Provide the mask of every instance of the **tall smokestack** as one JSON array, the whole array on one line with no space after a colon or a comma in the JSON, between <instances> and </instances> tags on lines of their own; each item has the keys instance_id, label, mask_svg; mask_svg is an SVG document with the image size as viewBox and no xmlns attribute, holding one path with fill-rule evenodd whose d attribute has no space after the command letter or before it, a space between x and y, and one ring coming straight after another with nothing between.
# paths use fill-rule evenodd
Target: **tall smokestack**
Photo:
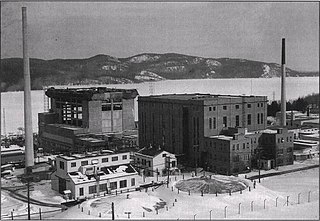
<instances>
[{"instance_id":1,"label":"tall smokestack","mask_svg":"<svg viewBox=\"0 0 320 221\"><path fill-rule=\"evenodd\" d=\"M34 166L34 156L33 137L32 122L31 99L31 92L30 69L29 65L28 46L28 39L27 22L27 18L26 7L22 7L22 26L23 48L23 62L24 84L24 115L25 137L25 161L26 171L28 171L28 168Z\"/></svg>"},{"instance_id":2,"label":"tall smokestack","mask_svg":"<svg viewBox=\"0 0 320 221\"><path fill-rule=\"evenodd\" d=\"M282 71L281 78L281 120L280 125L281 127L285 127L286 125L286 82L285 84L286 76L285 58L285 38L282 38L282 52L281 67Z\"/></svg>"}]
</instances>

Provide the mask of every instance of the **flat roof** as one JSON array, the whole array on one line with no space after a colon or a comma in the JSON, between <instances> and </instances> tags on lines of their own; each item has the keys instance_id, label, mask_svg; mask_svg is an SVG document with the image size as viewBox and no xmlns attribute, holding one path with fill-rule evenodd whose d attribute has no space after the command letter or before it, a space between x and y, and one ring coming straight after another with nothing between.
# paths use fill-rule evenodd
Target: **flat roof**
<instances>
[{"instance_id":1,"label":"flat roof","mask_svg":"<svg viewBox=\"0 0 320 221\"><path fill-rule=\"evenodd\" d=\"M149 96L145 96L143 97L154 98L166 99L179 100L205 100L209 99L228 98L238 98L245 97L249 98L258 97L265 97L267 96L262 96L244 95L231 95L213 94L196 93L193 93L189 94L168 94Z\"/></svg>"},{"instance_id":2,"label":"flat roof","mask_svg":"<svg viewBox=\"0 0 320 221\"><path fill-rule=\"evenodd\" d=\"M210 136L207 138L212 138L226 140L231 140L234 138L232 136L220 135L216 135L214 136Z\"/></svg>"},{"instance_id":3,"label":"flat roof","mask_svg":"<svg viewBox=\"0 0 320 221\"><path fill-rule=\"evenodd\" d=\"M138 95L139 95L137 90L135 89L120 89L116 88L98 87L93 87L83 88L85 87L79 88L57 88L51 87L46 90L45 94L49 97L56 98L65 98L65 96L69 96L69 97L82 99L87 100L91 100L91 99L94 94L113 93L118 93L116 92L122 93L124 99L130 98L134 98Z\"/></svg>"},{"instance_id":4,"label":"flat roof","mask_svg":"<svg viewBox=\"0 0 320 221\"><path fill-rule=\"evenodd\" d=\"M96 174L100 179L100 181L106 180L119 177L121 176L125 176L137 174L137 171L133 168L131 164L123 164L121 165L105 167L100 168L100 171ZM95 176L93 174L91 175L82 174L81 172L77 171L78 172L74 172L68 173L68 175L75 184L88 183L92 182L96 182Z\"/></svg>"},{"instance_id":5,"label":"flat roof","mask_svg":"<svg viewBox=\"0 0 320 221\"><path fill-rule=\"evenodd\" d=\"M95 151L79 154L75 154L67 155L63 154L56 156L66 160L71 160L82 159L98 157L104 156L115 155L120 154L129 153L133 151L136 151L132 148L122 148L124 149L112 150L107 150Z\"/></svg>"}]
</instances>

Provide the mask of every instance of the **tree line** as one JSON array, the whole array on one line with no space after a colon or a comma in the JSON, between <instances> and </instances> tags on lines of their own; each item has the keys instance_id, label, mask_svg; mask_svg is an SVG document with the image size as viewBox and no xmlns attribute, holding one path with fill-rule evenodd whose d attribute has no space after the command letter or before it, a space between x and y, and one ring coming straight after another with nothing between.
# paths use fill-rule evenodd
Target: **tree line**
<instances>
[{"instance_id":1,"label":"tree line","mask_svg":"<svg viewBox=\"0 0 320 221\"><path fill-rule=\"evenodd\" d=\"M306 97L299 97L298 99L291 101L286 102L286 110L288 111L295 110L304 113L307 111L308 106L314 106L319 107L319 93L313 93L313 94L305 96ZM275 117L277 112L281 110L281 102L279 101L272 101L271 104L268 104L267 111L267 115Z\"/></svg>"}]
</instances>

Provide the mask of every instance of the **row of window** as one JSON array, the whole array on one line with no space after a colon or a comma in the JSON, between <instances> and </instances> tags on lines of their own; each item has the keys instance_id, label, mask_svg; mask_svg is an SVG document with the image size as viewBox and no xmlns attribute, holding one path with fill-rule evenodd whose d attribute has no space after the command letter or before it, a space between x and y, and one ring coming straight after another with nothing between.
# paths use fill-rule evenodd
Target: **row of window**
<instances>
[{"instance_id":1,"label":"row of window","mask_svg":"<svg viewBox=\"0 0 320 221\"><path fill-rule=\"evenodd\" d=\"M239 155L233 156L233 162L239 162L241 160L248 161L250 159L250 155L248 154L244 155L242 155L242 157Z\"/></svg>"},{"instance_id":2,"label":"row of window","mask_svg":"<svg viewBox=\"0 0 320 221\"><path fill-rule=\"evenodd\" d=\"M209 111L215 111L216 109L216 107L214 106L209 106ZM257 103L257 107L263 107L263 103ZM227 106L225 105L223 105L223 110L227 110ZM239 109L240 107L240 105L235 105L235 109ZM247 103L247 108L251 108L252 105L249 103L248 105Z\"/></svg>"},{"instance_id":3,"label":"row of window","mask_svg":"<svg viewBox=\"0 0 320 221\"><path fill-rule=\"evenodd\" d=\"M284 143L285 141L285 139L283 138L278 138L277 143ZM288 137L286 137L286 142L292 142L292 136Z\"/></svg>"},{"instance_id":4,"label":"row of window","mask_svg":"<svg viewBox=\"0 0 320 221\"><path fill-rule=\"evenodd\" d=\"M60 161L59 165L60 169L64 170L65 169L64 162L62 161ZM87 160L83 160L85 161L81 161L81 166L85 166L89 164L89 161ZM118 156L113 156L112 158L111 156L111 161L118 161ZM108 162L109 158L108 160L108 157L104 158L102 158L102 163ZM71 162L71 167L75 167L77 166L77 162ZM123 155L122 158L122 160L126 160L127 159L127 155ZM97 160L96 158L95 160Z\"/></svg>"},{"instance_id":5,"label":"row of window","mask_svg":"<svg viewBox=\"0 0 320 221\"><path fill-rule=\"evenodd\" d=\"M211 118L210 116L209 121L209 129L216 129L216 119L215 117ZM257 116L257 123L259 124L263 124L264 122L263 113L258 113ZM235 118L235 126L238 127L240 126L240 119L239 115L236 115ZM227 127L228 126L227 121L228 123L227 116L224 116L223 119L223 127ZM251 125L251 114L248 114L247 117L247 125Z\"/></svg>"},{"instance_id":6,"label":"row of window","mask_svg":"<svg viewBox=\"0 0 320 221\"><path fill-rule=\"evenodd\" d=\"M92 194L97 193L97 185L92 185L94 186L89 186L89 194ZM107 191L107 183L104 183L99 185L99 192L102 192ZM127 185L127 180L120 180L119 183L120 188L125 188L129 185ZM117 189L118 185L118 184L115 180L115 182L110 182L110 190L114 190ZM84 187L80 187L79 190L79 195L82 196L84 195ZM131 186L135 186L135 178L131 178Z\"/></svg>"},{"instance_id":7,"label":"row of window","mask_svg":"<svg viewBox=\"0 0 320 221\"><path fill-rule=\"evenodd\" d=\"M284 149L278 149L277 152L279 154L283 154L284 153ZM286 149L287 153L288 153L292 152L292 148L290 147Z\"/></svg>"},{"instance_id":8,"label":"row of window","mask_svg":"<svg viewBox=\"0 0 320 221\"><path fill-rule=\"evenodd\" d=\"M145 166L148 165L148 167L151 167L151 162L152 161L148 160L141 158L141 164ZM140 164L140 158L139 157L135 158L137 159L137 164Z\"/></svg>"},{"instance_id":9,"label":"row of window","mask_svg":"<svg viewBox=\"0 0 320 221\"><path fill-rule=\"evenodd\" d=\"M239 144L234 144L232 145L232 149L233 151L241 149L240 148L240 144L238 143ZM242 143L242 149L247 149L245 148L249 149L250 147L249 142L245 143Z\"/></svg>"}]
</instances>

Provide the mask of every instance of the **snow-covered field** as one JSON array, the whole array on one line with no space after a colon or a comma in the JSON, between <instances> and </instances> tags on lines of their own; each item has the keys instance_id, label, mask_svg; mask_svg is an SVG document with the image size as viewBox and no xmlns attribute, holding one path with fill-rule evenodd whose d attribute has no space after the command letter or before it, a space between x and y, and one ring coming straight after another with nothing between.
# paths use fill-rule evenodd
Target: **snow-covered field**
<instances>
[{"instance_id":1,"label":"snow-covered field","mask_svg":"<svg viewBox=\"0 0 320 221\"><path fill-rule=\"evenodd\" d=\"M26 215L22 216L23 214L27 214L28 210L27 209L27 203L20 200L13 198L7 191L1 190L1 215L3 219L7 218L11 218L11 212L13 212L13 215L19 217L14 217L14 219L27 219ZM30 196L33 199L39 200L39 201L47 203L59 204L65 201L61 195L51 189L51 185L49 180L44 180L37 183L31 187ZM31 204L30 206L31 214L35 214L30 217L33 219L39 219L39 208L42 212L57 211L59 214L59 208L53 207L47 207ZM19 179L14 178L10 180L1 179L2 186L4 187L23 186L27 186L18 180ZM27 194L27 189L22 189L17 191L17 192L26 196ZM42 214L42 217L45 217L49 215L49 213L45 213L47 214Z\"/></svg>"},{"instance_id":2,"label":"snow-covered field","mask_svg":"<svg viewBox=\"0 0 320 221\"><path fill-rule=\"evenodd\" d=\"M173 177L168 189L165 185L153 190L129 193L129 198L124 194L116 196L108 196L89 200L78 206L73 207L52 217L55 219L69 219L73 218L92 219L99 219L100 213L102 218L111 219L111 203L114 202L116 219L128 219L127 213L130 212L130 219L209 219L211 214L212 219L232 218L237 219L259 218L264 219L274 218L282 219L286 218L291 219L319 219L319 168L307 170L283 175L264 178L259 185L258 181L255 190L250 182L251 192L248 188L241 193L237 192L231 194L220 194L216 197L215 194L206 194L202 196L198 193L192 193L189 195L185 192L177 192L177 189L173 188L175 181ZM162 208L156 211L155 207L160 205L162 203ZM177 181L183 178L178 176ZM167 204L163 206L163 201ZM310 200L307 199L309 194ZM239 212L239 204L240 206L240 215Z\"/></svg>"}]
</instances>

